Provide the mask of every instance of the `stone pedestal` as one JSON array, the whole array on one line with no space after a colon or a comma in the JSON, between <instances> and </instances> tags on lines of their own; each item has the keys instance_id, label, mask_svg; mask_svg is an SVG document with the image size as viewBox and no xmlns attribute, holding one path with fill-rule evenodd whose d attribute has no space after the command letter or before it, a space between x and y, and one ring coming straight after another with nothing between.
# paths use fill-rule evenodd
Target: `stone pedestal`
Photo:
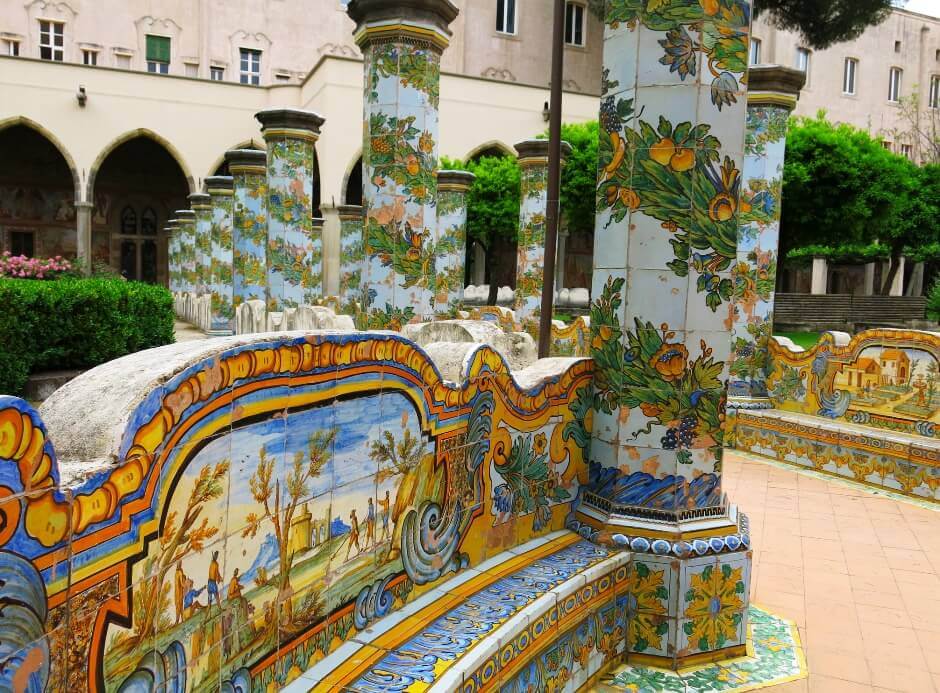
<instances>
[{"instance_id":1,"label":"stone pedestal","mask_svg":"<svg viewBox=\"0 0 940 693\"><path fill-rule=\"evenodd\" d=\"M322 299L324 294L323 289L323 238L325 219L320 217L313 217L311 221L311 226L307 246L305 281L303 297L303 302L308 305L317 305Z\"/></svg>"},{"instance_id":2,"label":"stone pedestal","mask_svg":"<svg viewBox=\"0 0 940 693\"><path fill-rule=\"evenodd\" d=\"M266 152L257 150L229 150L225 155L233 181L233 221L232 228L233 250L233 310L248 300L266 300L267 270L266 251L267 235L266 196L264 192L266 181Z\"/></svg>"},{"instance_id":3,"label":"stone pedestal","mask_svg":"<svg viewBox=\"0 0 940 693\"><path fill-rule=\"evenodd\" d=\"M870 262L864 265L864 274L863 295L870 296L875 294L874 280L875 274L875 262Z\"/></svg>"},{"instance_id":4,"label":"stone pedestal","mask_svg":"<svg viewBox=\"0 0 940 693\"><path fill-rule=\"evenodd\" d=\"M90 202L78 201L75 203L76 219L76 232L77 256L83 263L83 273L87 276L91 274L93 268L92 266L94 261L92 247L92 219L94 204Z\"/></svg>"},{"instance_id":5,"label":"stone pedestal","mask_svg":"<svg viewBox=\"0 0 940 693\"><path fill-rule=\"evenodd\" d=\"M773 330L774 293L778 261L778 245L782 200L781 196L788 120L805 80L805 72L778 66L752 66L748 72L747 121L743 178L737 245L737 257L733 272L734 288L731 317L732 323L732 347L729 388L729 408L771 408L766 382L772 368L768 346Z\"/></svg>"},{"instance_id":6,"label":"stone pedestal","mask_svg":"<svg viewBox=\"0 0 940 693\"><path fill-rule=\"evenodd\" d=\"M520 217L518 238L514 308L518 321L524 325L531 322L537 323L539 318L544 274L545 233L547 220L548 140L526 140L515 145L520 167ZM571 147L567 142L562 142L562 163L570 155Z\"/></svg>"},{"instance_id":7,"label":"stone pedestal","mask_svg":"<svg viewBox=\"0 0 940 693\"><path fill-rule=\"evenodd\" d=\"M467 171L438 171L437 228L435 267L435 311L438 316L445 316L453 314L463 301L465 268L467 221L467 194L475 176Z\"/></svg>"},{"instance_id":8,"label":"stone pedestal","mask_svg":"<svg viewBox=\"0 0 940 693\"><path fill-rule=\"evenodd\" d=\"M212 212L210 195L203 193L194 193L188 196L191 208L195 215L194 233L195 265L195 295L200 296L206 295L210 292L211 278L211 259L212 255L211 242L211 218ZM200 325L204 330L208 325Z\"/></svg>"},{"instance_id":9,"label":"stone pedestal","mask_svg":"<svg viewBox=\"0 0 940 693\"><path fill-rule=\"evenodd\" d=\"M355 205L342 205L337 208L340 222L340 258L338 292L339 301L344 313L354 315L357 309L357 304L362 298L362 273L364 257L364 250L362 233L363 229L363 207Z\"/></svg>"},{"instance_id":10,"label":"stone pedestal","mask_svg":"<svg viewBox=\"0 0 940 693\"><path fill-rule=\"evenodd\" d=\"M229 176L213 176L205 179L206 190L211 199L211 312L209 333L214 336L232 335L234 330L233 285L233 238L232 234L233 216L233 178Z\"/></svg>"},{"instance_id":11,"label":"stone pedestal","mask_svg":"<svg viewBox=\"0 0 940 693\"><path fill-rule=\"evenodd\" d=\"M432 319L434 312L434 273L437 183L440 59L450 37L449 25L459 12L448 0L351 0L347 12L356 24L355 39L362 51L365 79L363 170L365 218L364 222L365 256L363 267L365 318L359 322L372 328L395 328L412 321Z\"/></svg>"},{"instance_id":12,"label":"stone pedestal","mask_svg":"<svg viewBox=\"0 0 940 693\"><path fill-rule=\"evenodd\" d=\"M320 269L315 278L311 265L311 228L315 146L324 119L314 112L297 109L269 109L257 113L256 117L261 123L267 151L267 291L268 310L276 311L305 304L307 293L316 293L319 298Z\"/></svg>"},{"instance_id":13,"label":"stone pedestal","mask_svg":"<svg viewBox=\"0 0 940 693\"><path fill-rule=\"evenodd\" d=\"M609 2L605 25L591 321L591 347L594 364L594 391L581 393L586 408L593 408L589 477L571 525L595 540L633 550L627 611L628 661L673 668L745 654L751 558L746 520L721 491L721 459L730 338L729 319L739 218L746 108L746 74L750 14L747 2L633 3Z\"/></svg>"},{"instance_id":14,"label":"stone pedestal","mask_svg":"<svg viewBox=\"0 0 940 693\"><path fill-rule=\"evenodd\" d=\"M179 247L181 271L181 293L195 294L197 280L196 261L197 257L196 250L196 216L194 211L189 209L178 210L174 213L178 224Z\"/></svg>"},{"instance_id":15,"label":"stone pedestal","mask_svg":"<svg viewBox=\"0 0 940 693\"><path fill-rule=\"evenodd\" d=\"M901 257L899 261L899 266L891 285L889 295L894 296L904 296L904 277L906 261L906 258ZM885 262L885 276L890 269L890 264Z\"/></svg>"},{"instance_id":16,"label":"stone pedestal","mask_svg":"<svg viewBox=\"0 0 940 693\"><path fill-rule=\"evenodd\" d=\"M814 257L812 261L811 280L811 294L818 295L823 295L827 293L828 281L828 263L826 257Z\"/></svg>"}]
</instances>

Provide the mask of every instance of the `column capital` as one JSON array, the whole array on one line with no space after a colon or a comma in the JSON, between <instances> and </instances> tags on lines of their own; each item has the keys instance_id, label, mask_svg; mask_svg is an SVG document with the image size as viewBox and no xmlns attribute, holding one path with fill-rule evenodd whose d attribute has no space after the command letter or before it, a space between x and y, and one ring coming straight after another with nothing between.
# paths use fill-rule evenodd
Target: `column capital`
<instances>
[{"instance_id":1,"label":"column capital","mask_svg":"<svg viewBox=\"0 0 940 693\"><path fill-rule=\"evenodd\" d=\"M517 143L514 147L517 153L520 166L535 165L547 165L549 154L549 139L529 139ZM570 156L572 149L571 145L565 141L561 141L561 156L562 164Z\"/></svg>"},{"instance_id":2,"label":"column capital","mask_svg":"<svg viewBox=\"0 0 940 693\"><path fill-rule=\"evenodd\" d=\"M289 108L272 108L257 112L254 117L262 124L262 134L266 140L273 138L306 139L316 142L320 133L320 128L326 120L316 112L301 109Z\"/></svg>"},{"instance_id":3,"label":"column capital","mask_svg":"<svg viewBox=\"0 0 940 693\"><path fill-rule=\"evenodd\" d=\"M466 192L472 184L475 178L474 174L468 171L460 170L440 170L437 172L438 192L445 191Z\"/></svg>"},{"instance_id":4,"label":"column capital","mask_svg":"<svg viewBox=\"0 0 940 693\"><path fill-rule=\"evenodd\" d=\"M357 24L353 36L361 49L374 42L394 40L400 38L415 42L426 42L435 49L442 51L448 46L451 33L449 27L460 11L448 0L351 0L347 9L348 16Z\"/></svg>"},{"instance_id":5,"label":"column capital","mask_svg":"<svg viewBox=\"0 0 940 693\"><path fill-rule=\"evenodd\" d=\"M773 105L782 107L792 111L795 107L801 90L805 84L806 75L803 71L779 65L757 65L749 67L748 76L748 91L747 102L749 106L764 106Z\"/></svg>"},{"instance_id":6,"label":"column capital","mask_svg":"<svg viewBox=\"0 0 940 693\"><path fill-rule=\"evenodd\" d=\"M188 197L192 210L203 209L211 209L211 196L205 193L200 193L196 192L189 195Z\"/></svg>"},{"instance_id":7,"label":"column capital","mask_svg":"<svg viewBox=\"0 0 940 693\"><path fill-rule=\"evenodd\" d=\"M321 217L313 217L311 221L312 221L312 228L315 230L322 230L325 224L325 218Z\"/></svg>"},{"instance_id":8,"label":"column capital","mask_svg":"<svg viewBox=\"0 0 940 693\"><path fill-rule=\"evenodd\" d=\"M230 150L225 153L225 159L229 166L230 171L234 174L266 174L267 155L265 150L245 149L239 149L237 150Z\"/></svg>"},{"instance_id":9,"label":"column capital","mask_svg":"<svg viewBox=\"0 0 940 693\"><path fill-rule=\"evenodd\" d=\"M195 217L195 212L190 209L181 209L174 212L176 216L176 220L179 225L190 222L194 221Z\"/></svg>"},{"instance_id":10,"label":"column capital","mask_svg":"<svg viewBox=\"0 0 940 693\"><path fill-rule=\"evenodd\" d=\"M231 195L233 191L233 176L211 176L204 179L204 183L206 191L209 195Z\"/></svg>"},{"instance_id":11,"label":"column capital","mask_svg":"<svg viewBox=\"0 0 940 693\"><path fill-rule=\"evenodd\" d=\"M362 219L363 215L363 207L359 205L340 205L336 207L338 215L340 219Z\"/></svg>"}]
</instances>

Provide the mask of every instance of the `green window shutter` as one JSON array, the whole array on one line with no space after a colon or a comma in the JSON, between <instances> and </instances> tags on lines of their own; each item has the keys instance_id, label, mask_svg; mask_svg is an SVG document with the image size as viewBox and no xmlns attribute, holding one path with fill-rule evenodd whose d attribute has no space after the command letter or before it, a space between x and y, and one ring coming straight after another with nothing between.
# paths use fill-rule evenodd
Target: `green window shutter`
<instances>
[{"instance_id":1,"label":"green window shutter","mask_svg":"<svg viewBox=\"0 0 940 693\"><path fill-rule=\"evenodd\" d=\"M166 37L146 35L146 60L166 63L170 63L170 38Z\"/></svg>"}]
</instances>

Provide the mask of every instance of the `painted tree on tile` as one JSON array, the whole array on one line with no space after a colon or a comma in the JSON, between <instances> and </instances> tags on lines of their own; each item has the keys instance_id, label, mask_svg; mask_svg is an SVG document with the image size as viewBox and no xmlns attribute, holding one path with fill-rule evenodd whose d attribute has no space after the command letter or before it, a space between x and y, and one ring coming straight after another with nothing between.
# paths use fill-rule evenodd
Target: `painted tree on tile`
<instances>
[{"instance_id":1,"label":"painted tree on tile","mask_svg":"<svg viewBox=\"0 0 940 693\"><path fill-rule=\"evenodd\" d=\"M196 524L208 502L220 498L227 489L225 481L231 463L226 459L213 466L206 466L200 472L181 515L175 509L168 514L159 539L159 552L147 559L145 575L153 575L137 588L141 593L135 595L134 634L128 644L132 645L143 641L153 633L155 625L161 627L168 624L157 623L169 604L169 584L165 582L167 574L181 560L190 553L203 551L207 541L218 535L218 526L204 515L200 524Z\"/></svg>"},{"instance_id":2,"label":"painted tree on tile","mask_svg":"<svg viewBox=\"0 0 940 693\"><path fill-rule=\"evenodd\" d=\"M278 597L281 602L281 616L284 622L289 623L293 620L291 601L290 572L294 556L290 550L292 521L298 505L310 495L309 482L319 476L331 457L332 446L336 436L336 429L313 432L308 439L306 459L302 451L295 451L291 467L283 479L275 477L276 458L269 455L263 447L259 451L259 460L256 470L249 481L251 495L264 509L262 515L251 511L246 518L248 524L242 533L243 537L255 537L263 522L267 518L272 522L278 547L279 572L278 579Z\"/></svg>"}]
</instances>

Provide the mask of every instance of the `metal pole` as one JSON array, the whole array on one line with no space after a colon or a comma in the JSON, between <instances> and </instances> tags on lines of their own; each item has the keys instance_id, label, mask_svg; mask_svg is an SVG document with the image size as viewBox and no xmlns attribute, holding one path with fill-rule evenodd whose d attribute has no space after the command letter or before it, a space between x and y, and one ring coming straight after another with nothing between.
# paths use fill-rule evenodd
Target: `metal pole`
<instances>
[{"instance_id":1,"label":"metal pole","mask_svg":"<svg viewBox=\"0 0 940 693\"><path fill-rule=\"evenodd\" d=\"M547 211L542 294L538 345L539 359L549 356L554 293L554 270L556 258L557 234L560 215L560 195L562 92L564 45L565 0L555 0L552 48L552 61L550 110Z\"/></svg>"}]
</instances>

